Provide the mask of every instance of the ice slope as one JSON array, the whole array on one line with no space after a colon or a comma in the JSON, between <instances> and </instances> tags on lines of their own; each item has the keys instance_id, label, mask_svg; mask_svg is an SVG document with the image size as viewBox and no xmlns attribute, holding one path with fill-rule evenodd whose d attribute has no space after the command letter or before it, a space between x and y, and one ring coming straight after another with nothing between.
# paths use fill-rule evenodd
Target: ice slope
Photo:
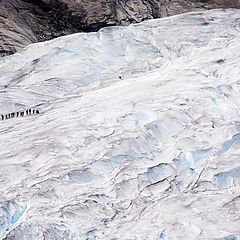
<instances>
[{"instance_id":1,"label":"ice slope","mask_svg":"<svg viewBox=\"0 0 240 240\"><path fill-rule=\"evenodd\" d=\"M1 114L27 109L31 107L38 108L42 114L0 121L0 239L10 240L74 240L107 239L146 240L213 239L236 240L240 238L240 10L229 9L186 14L168 18L148 21L127 27L116 27L106 28L96 33L70 35L46 42L31 45L13 56L0 59L0 104Z\"/></svg>"}]
</instances>

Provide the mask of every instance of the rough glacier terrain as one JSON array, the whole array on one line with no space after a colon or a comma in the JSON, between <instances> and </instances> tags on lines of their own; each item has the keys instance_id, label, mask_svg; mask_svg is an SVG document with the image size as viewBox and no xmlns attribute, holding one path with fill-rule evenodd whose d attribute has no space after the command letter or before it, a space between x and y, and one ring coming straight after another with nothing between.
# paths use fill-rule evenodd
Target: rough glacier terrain
<instances>
[{"instance_id":1,"label":"rough glacier terrain","mask_svg":"<svg viewBox=\"0 0 240 240\"><path fill-rule=\"evenodd\" d=\"M240 239L240 10L229 9L187 14L145 22L127 27L112 27L103 29L96 33L83 33L66 36L47 42L32 44L19 53L0 59L0 115L32 108L39 109L40 114L0 121L0 239L9 240L87 240L98 239L151 240L214 239L235 240Z\"/></svg>"}]
</instances>

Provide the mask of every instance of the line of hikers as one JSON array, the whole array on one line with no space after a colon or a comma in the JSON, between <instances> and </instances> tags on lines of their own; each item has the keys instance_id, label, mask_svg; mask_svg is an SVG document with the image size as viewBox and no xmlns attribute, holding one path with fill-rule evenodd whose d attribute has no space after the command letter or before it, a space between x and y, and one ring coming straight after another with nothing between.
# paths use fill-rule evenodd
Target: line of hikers
<instances>
[{"instance_id":1,"label":"line of hikers","mask_svg":"<svg viewBox=\"0 0 240 240\"><path fill-rule=\"evenodd\" d=\"M7 114L3 115L2 113L1 118L1 120L4 120L16 117L22 117L27 115L38 114L39 114L39 110L32 109L28 109L25 111L14 112Z\"/></svg>"}]
</instances>

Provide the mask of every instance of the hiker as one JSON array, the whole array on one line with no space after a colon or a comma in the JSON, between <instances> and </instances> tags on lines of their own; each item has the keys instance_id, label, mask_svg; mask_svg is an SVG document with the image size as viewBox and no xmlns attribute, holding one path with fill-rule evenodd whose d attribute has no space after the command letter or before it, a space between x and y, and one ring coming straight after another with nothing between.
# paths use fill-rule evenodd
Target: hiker
<instances>
[{"instance_id":1,"label":"hiker","mask_svg":"<svg viewBox=\"0 0 240 240\"><path fill-rule=\"evenodd\" d=\"M25 116L24 115L24 111L21 111L20 114L21 117Z\"/></svg>"},{"instance_id":2,"label":"hiker","mask_svg":"<svg viewBox=\"0 0 240 240\"><path fill-rule=\"evenodd\" d=\"M4 115L1 115L1 120L4 120Z\"/></svg>"},{"instance_id":3,"label":"hiker","mask_svg":"<svg viewBox=\"0 0 240 240\"><path fill-rule=\"evenodd\" d=\"M14 112L12 113L11 114L11 118L14 118L15 114Z\"/></svg>"},{"instance_id":4,"label":"hiker","mask_svg":"<svg viewBox=\"0 0 240 240\"><path fill-rule=\"evenodd\" d=\"M39 110L36 110L36 114L39 114Z\"/></svg>"}]
</instances>

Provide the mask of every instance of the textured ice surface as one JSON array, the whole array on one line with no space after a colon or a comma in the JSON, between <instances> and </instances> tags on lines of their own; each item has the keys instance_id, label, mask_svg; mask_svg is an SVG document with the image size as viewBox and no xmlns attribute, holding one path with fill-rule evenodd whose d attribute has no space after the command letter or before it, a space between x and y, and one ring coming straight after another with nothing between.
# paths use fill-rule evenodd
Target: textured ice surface
<instances>
[{"instance_id":1,"label":"textured ice surface","mask_svg":"<svg viewBox=\"0 0 240 240\"><path fill-rule=\"evenodd\" d=\"M32 107L40 109L41 114L1 121L0 128L0 239L10 240L57 240L124 239L128 240L219 239L232 240L240 239L240 29L240 10L215 10L202 13L191 13L163 19L149 21L127 27L112 27L103 29L97 33L77 34L30 46L13 56L0 59L0 109L3 114Z\"/></svg>"}]
</instances>

